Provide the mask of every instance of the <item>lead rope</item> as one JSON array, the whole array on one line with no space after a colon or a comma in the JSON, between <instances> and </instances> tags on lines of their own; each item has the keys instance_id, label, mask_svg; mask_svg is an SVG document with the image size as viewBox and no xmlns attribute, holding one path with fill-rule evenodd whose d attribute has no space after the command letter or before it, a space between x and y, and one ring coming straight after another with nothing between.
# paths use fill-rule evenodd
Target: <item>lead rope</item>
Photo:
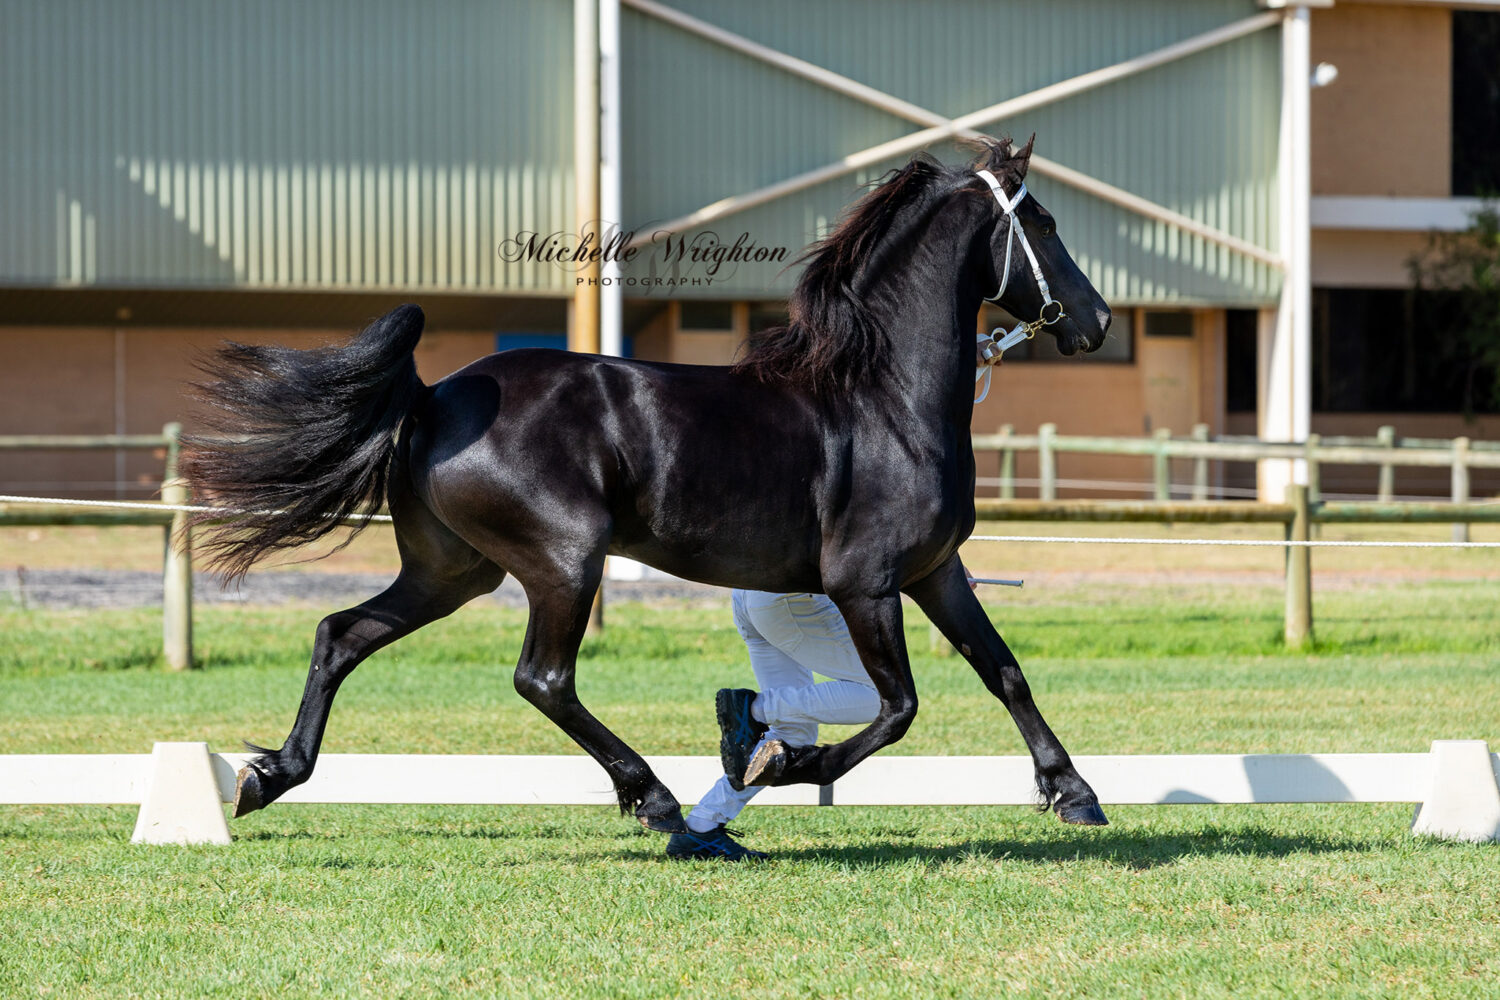
<instances>
[{"instance_id":1,"label":"lead rope","mask_svg":"<svg viewBox=\"0 0 1500 1000\"><path fill-rule=\"evenodd\" d=\"M995 337L1005 329L999 326L989 334L977 334L977 351L984 364L977 367L975 382L983 381L983 389L973 403L983 402L990 390L994 366L1002 362L1004 351L1034 336L1039 329L1057 322L1066 315L1061 304L1051 297L1050 287L1043 274L1039 262L1014 211L1028 194L1025 184L1021 185L1013 198L1007 198L1001 185L990 171L982 169L975 172L989 187L1007 219L1006 253L999 286L995 294L985 300L997 303L1007 288L1014 243L1018 238L1044 300L1038 318L1029 322L1021 321L1001 338ZM1056 306L1056 312L1048 318L1048 306Z\"/></svg>"}]
</instances>

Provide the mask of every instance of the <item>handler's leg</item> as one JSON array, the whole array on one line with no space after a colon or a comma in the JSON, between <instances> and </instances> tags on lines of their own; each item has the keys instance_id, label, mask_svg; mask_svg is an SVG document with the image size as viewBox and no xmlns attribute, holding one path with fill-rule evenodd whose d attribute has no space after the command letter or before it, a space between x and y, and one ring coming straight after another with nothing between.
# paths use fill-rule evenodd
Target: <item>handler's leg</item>
<instances>
[{"instance_id":1,"label":"handler's leg","mask_svg":"<svg viewBox=\"0 0 1500 1000\"><path fill-rule=\"evenodd\" d=\"M752 757L746 776L747 783L778 785L801 783L829 784L880 748L898 741L907 731L917 712L917 698L905 646L899 592L872 595L863 590L832 595L848 627L850 638L879 698L879 711L869 726L840 743L816 748L763 744Z\"/></svg>"},{"instance_id":2,"label":"handler's leg","mask_svg":"<svg viewBox=\"0 0 1500 1000\"><path fill-rule=\"evenodd\" d=\"M880 697L855 647L843 618L829 597L811 594L778 595L775 601L747 599L749 623L760 637L803 669L793 683L779 683L756 672L762 688L751 711L755 717L773 727L772 734L794 745L812 745L816 740L818 723L849 725L870 723L879 712ZM814 684L810 671L831 679ZM752 666L756 656L752 645Z\"/></svg>"},{"instance_id":3,"label":"handler's leg","mask_svg":"<svg viewBox=\"0 0 1500 1000\"><path fill-rule=\"evenodd\" d=\"M731 594L735 625L745 643L760 692L751 705L751 711L757 721L768 727L765 735L800 745L815 743L817 736L817 720L768 718L761 710L766 689L794 691L813 686L815 679L809 670L768 639L757 626L757 617L764 625L766 617L757 610L760 605L775 605L781 596L736 590ZM740 766L739 773L721 778L699 802L685 821L691 831L705 833L734 819L760 789L741 785L737 780L744 771ZM740 751L748 757L748 746Z\"/></svg>"},{"instance_id":4,"label":"handler's leg","mask_svg":"<svg viewBox=\"0 0 1500 1000\"><path fill-rule=\"evenodd\" d=\"M1064 747L1041 716L1017 660L996 631L968 585L962 565L956 555L931 575L906 591L977 672L986 686L1008 709L1033 757L1038 788L1046 806L1050 804L1063 822L1085 825L1107 825L1107 820L1092 789L1076 771Z\"/></svg>"}]
</instances>

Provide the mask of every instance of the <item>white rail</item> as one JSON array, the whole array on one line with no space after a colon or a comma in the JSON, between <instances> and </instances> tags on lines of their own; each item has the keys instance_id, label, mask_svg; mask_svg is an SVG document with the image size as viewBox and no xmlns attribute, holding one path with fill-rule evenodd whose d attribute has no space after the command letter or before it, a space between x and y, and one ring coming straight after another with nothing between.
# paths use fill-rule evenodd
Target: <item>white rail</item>
<instances>
[{"instance_id":1,"label":"white rail","mask_svg":"<svg viewBox=\"0 0 1500 1000\"><path fill-rule=\"evenodd\" d=\"M1500 840L1500 758L1481 740L1435 741L1429 753L1075 756L1072 760L1105 804L1421 802L1412 830L1458 840ZM145 843L230 843L222 805L233 800L236 772L248 758L241 754L211 754L204 743L157 743L151 754L13 755L0 757L0 804L141 804L133 840ZM603 771L587 756L556 756L324 754L312 779L282 797L284 803L613 805L617 799ZM870 759L830 786L799 785L767 789L753 805L1030 805L1036 801L1030 757L884 756ZM647 759L659 777L686 802L717 780L721 763L714 757L661 756Z\"/></svg>"}]
</instances>

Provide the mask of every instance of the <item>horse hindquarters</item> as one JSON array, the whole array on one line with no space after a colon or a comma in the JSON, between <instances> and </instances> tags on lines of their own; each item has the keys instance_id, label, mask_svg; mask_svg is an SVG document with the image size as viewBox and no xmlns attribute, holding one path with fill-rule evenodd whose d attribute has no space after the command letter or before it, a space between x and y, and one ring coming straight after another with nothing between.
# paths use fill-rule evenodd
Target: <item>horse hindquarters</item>
<instances>
[{"instance_id":1,"label":"horse hindquarters","mask_svg":"<svg viewBox=\"0 0 1500 1000\"><path fill-rule=\"evenodd\" d=\"M530 606L527 631L515 676L516 690L605 768L616 790L622 812L632 812L646 829L677 833L686 828L677 802L639 754L595 718L578 700L575 683L577 657L614 527L598 484L613 473L603 466L612 450L588 439L589 429L575 426L570 450L554 438L569 431L543 403L552 396L545 386L508 381L494 358L486 360L485 374L455 376L440 384L432 402L420 415L410 448L414 484L425 503L442 513L446 526L469 546L511 574L525 588ZM517 409L506 410L505 399L522 401Z\"/></svg>"}]
</instances>

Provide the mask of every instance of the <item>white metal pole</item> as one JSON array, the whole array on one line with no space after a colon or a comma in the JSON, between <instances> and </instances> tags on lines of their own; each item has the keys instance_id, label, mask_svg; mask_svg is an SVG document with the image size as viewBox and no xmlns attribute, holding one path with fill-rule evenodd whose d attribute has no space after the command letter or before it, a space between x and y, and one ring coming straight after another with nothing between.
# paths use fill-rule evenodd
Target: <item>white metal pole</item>
<instances>
[{"instance_id":1,"label":"white metal pole","mask_svg":"<svg viewBox=\"0 0 1500 1000\"><path fill-rule=\"evenodd\" d=\"M1282 22L1282 102L1279 138L1278 181L1278 222L1280 250L1284 265L1282 290L1271 336L1262 342L1265 391L1259 433L1264 440L1303 441L1310 429L1310 225L1309 18L1306 6L1287 9ZM1259 472L1259 489L1261 500L1280 502L1289 483L1306 483L1305 461L1276 459L1261 461Z\"/></svg>"},{"instance_id":2,"label":"white metal pole","mask_svg":"<svg viewBox=\"0 0 1500 1000\"><path fill-rule=\"evenodd\" d=\"M600 201L600 53L598 0L574 0L574 53L575 217L579 240L591 232L602 239ZM600 263L596 258L576 271L568 347L575 352L596 354L601 352L601 326ZM597 636L604 628L604 592L602 585L594 595L586 633Z\"/></svg>"},{"instance_id":3,"label":"white metal pole","mask_svg":"<svg viewBox=\"0 0 1500 1000\"><path fill-rule=\"evenodd\" d=\"M1291 408L1292 439L1305 442L1311 432L1311 358L1310 189L1310 101L1311 79L1310 42L1310 13L1307 6L1298 6L1291 11L1286 19L1285 52L1286 70L1291 100L1292 120L1290 174L1287 181L1291 196L1291 228L1287 239L1293 262L1284 273L1294 289L1294 307L1291 314L1292 379ZM1293 478L1299 484L1308 484L1306 462L1298 460L1294 465Z\"/></svg>"},{"instance_id":4,"label":"white metal pole","mask_svg":"<svg viewBox=\"0 0 1500 1000\"><path fill-rule=\"evenodd\" d=\"M599 215L599 162L598 19L597 0L574 0L574 119L575 221L579 237L595 229ZM599 265L595 262L583 265L576 273L568 347L575 352L599 353Z\"/></svg>"},{"instance_id":5,"label":"white metal pole","mask_svg":"<svg viewBox=\"0 0 1500 1000\"><path fill-rule=\"evenodd\" d=\"M621 159L620 18L619 0L599 0L599 62L600 126L599 201L602 238L608 240L623 230ZM601 270L600 312L600 349L602 354L619 357L623 351L623 290L620 283L621 269L617 259L604 261Z\"/></svg>"}]
</instances>

